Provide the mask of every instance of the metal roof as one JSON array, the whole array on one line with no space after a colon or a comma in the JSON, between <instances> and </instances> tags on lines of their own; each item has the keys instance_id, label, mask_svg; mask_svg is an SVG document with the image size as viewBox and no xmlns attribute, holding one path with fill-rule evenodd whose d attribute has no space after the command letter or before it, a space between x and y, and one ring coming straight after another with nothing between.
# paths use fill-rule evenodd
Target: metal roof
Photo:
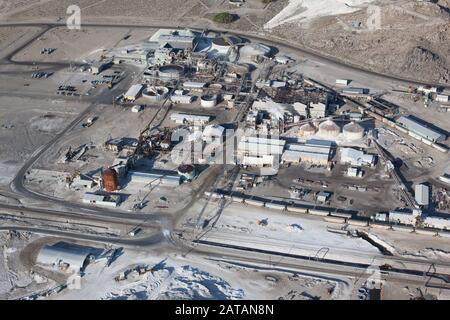
<instances>
[{"instance_id":1,"label":"metal roof","mask_svg":"<svg viewBox=\"0 0 450 320\"><path fill-rule=\"evenodd\" d=\"M267 144L257 143L252 143L244 141L240 141L238 145L238 150L241 152L256 155L281 155L283 152L284 146Z\"/></svg>"},{"instance_id":2,"label":"metal roof","mask_svg":"<svg viewBox=\"0 0 450 320\"><path fill-rule=\"evenodd\" d=\"M180 178L176 172L160 173L150 173L144 172L130 171L129 176L132 182L142 183L149 184L154 183L169 184L178 185L180 181Z\"/></svg>"},{"instance_id":3,"label":"metal roof","mask_svg":"<svg viewBox=\"0 0 450 320\"><path fill-rule=\"evenodd\" d=\"M445 140L445 135L440 133L425 126L412 119L409 117L401 116L397 121L397 123L419 135L423 137L432 141L438 141Z\"/></svg>"},{"instance_id":4,"label":"metal roof","mask_svg":"<svg viewBox=\"0 0 450 320\"><path fill-rule=\"evenodd\" d=\"M143 85L139 84L135 84L134 86L133 84L125 94L124 96L127 97L134 97L134 98L138 96L142 90L143 89Z\"/></svg>"},{"instance_id":5,"label":"metal roof","mask_svg":"<svg viewBox=\"0 0 450 320\"><path fill-rule=\"evenodd\" d=\"M37 259L37 263L55 266L61 263L65 263L69 264L69 268L77 270L82 270L85 264L86 260L90 255L94 255L98 253L99 249L92 248L64 242L59 242L53 245L47 245L42 248L39 253Z\"/></svg>"},{"instance_id":6,"label":"metal roof","mask_svg":"<svg viewBox=\"0 0 450 320\"><path fill-rule=\"evenodd\" d=\"M416 202L420 205L428 205L429 203L429 199L430 191L428 186L421 184L415 186L415 198Z\"/></svg>"},{"instance_id":7,"label":"metal roof","mask_svg":"<svg viewBox=\"0 0 450 320\"><path fill-rule=\"evenodd\" d=\"M83 200L91 202L92 201L94 201L99 202L104 200L106 196L97 194L90 192L86 192L84 195Z\"/></svg>"}]
</instances>

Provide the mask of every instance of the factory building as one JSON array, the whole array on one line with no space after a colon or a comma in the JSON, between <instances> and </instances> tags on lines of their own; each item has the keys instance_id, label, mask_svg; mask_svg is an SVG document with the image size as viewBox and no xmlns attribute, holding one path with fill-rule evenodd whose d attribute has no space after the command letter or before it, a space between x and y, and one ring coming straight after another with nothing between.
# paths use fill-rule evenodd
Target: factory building
<instances>
[{"instance_id":1,"label":"factory building","mask_svg":"<svg viewBox=\"0 0 450 320\"><path fill-rule=\"evenodd\" d=\"M124 95L124 99L130 101L130 102L134 102L137 98L138 99L144 87L142 84L134 84L136 85L132 85L129 89Z\"/></svg>"},{"instance_id":2,"label":"factory building","mask_svg":"<svg viewBox=\"0 0 450 320\"><path fill-rule=\"evenodd\" d=\"M313 118L323 118L327 116L327 105L324 103L318 102L320 103L310 103L309 112L310 117Z\"/></svg>"},{"instance_id":3,"label":"factory building","mask_svg":"<svg viewBox=\"0 0 450 320\"><path fill-rule=\"evenodd\" d=\"M186 113L173 113L169 116L171 120L178 124L187 124L200 125L204 125L211 121L212 120L212 116L206 115L184 114Z\"/></svg>"},{"instance_id":4,"label":"factory building","mask_svg":"<svg viewBox=\"0 0 450 320\"><path fill-rule=\"evenodd\" d=\"M93 178L87 176L82 174L81 174L74 178L74 179L70 185L71 188L85 188L92 189L95 184Z\"/></svg>"},{"instance_id":5,"label":"factory building","mask_svg":"<svg viewBox=\"0 0 450 320\"><path fill-rule=\"evenodd\" d=\"M128 157L118 157L116 158L115 158L111 167L115 171L117 172L118 177L124 177L127 173L130 166L131 159Z\"/></svg>"},{"instance_id":6,"label":"factory building","mask_svg":"<svg viewBox=\"0 0 450 320\"><path fill-rule=\"evenodd\" d=\"M448 95L438 94L436 96L436 101L446 103L450 101L450 97Z\"/></svg>"},{"instance_id":7,"label":"factory building","mask_svg":"<svg viewBox=\"0 0 450 320\"><path fill-rule=\"evenodd\" d=\"M302 162L326 166L328 163L331 155L332 149L331 144L325 143L318 143L317 140L309 140L303 145L295 144L291 144L287 145L287 154L285 157L286 160L295 158L298 156Z\"/></svg>"},{"instance_id":8,"label":"factory building","mask_svg":"<svg viewBox=\"0 0 450 320\"><path fill-rule=\"evenodd\" d=\"M175 104L190 104L193 102L194 98L194 97L190 95L175 94L170 97L171 102L172 102Z\"/></svg>"},{"instance_id":9,"label":"factory building","mask_svg":"<svg viewBox=\"0 0 450 320\"><path fill-rule=\"evenodd\" d=\"M121 199L120 195L115 195L99 194L91 192L86 192L83 197L83 203L109 207L117 207L119 204Z\"/></svg>"},{"instance_id":10,"label":"factory building","mask_svg":"<svg viewBox=\"0 0 450 320\"><path fill-rule=\"evenodd\" d=\"M225 128L219 125L207 125L203 131L203 140L208 143L219 140L219 142L220 142L225 132Z\"/></svg>"},{"instance_id":11,"label":"factory building","mask_svg":"<svg viewBox=\"0 0 450 320\"><path fill-rule=\"evenodd\" d=\"M423 220L423 226L430 228L434 228L446 230L450 230L450 217L426 216Z\"/></svg>"},{"instance_id":12,"label":"factory building","mask_svg":"<svg viewBox=\"0 0 450 320\"><path fill-rule=\"evenodd\" d=\"M194 32L188 29L181 30L175 29L159 29L149 40L149 42L157 42L160 47L164 47L166 46L170 47L174 49L182 50L191 49L194 47L194 41L196 37Z\"/></svg>"},{"instance_id":13,"label":"factory building","mask_svg":"<svg viewBox=\"0 0 450 320\"><path fill-rule=\"evenodd\" d=\"M135 183L140 184L146 186L155 185L172 186L172 187L180 185L180 176L178 176L177 172L173 171L157 171L146 173L148 172L129 171L128 175L130 179L130 183Z\"/></svg>"},{"instance_id":14,"label":"factory building","mask_svg":"<svg viewBox=\"0 0 450 320\"><path fill-rule=\"evenodd\" d=\"M336 79L336 85L343 86L348 86L350 84L350 80L346 79Z\"/></svg>"},{"instance_id":15,"label":"factory building","mask_svg":"<svg viewBox=\"0 0 450 320\"><path fill-rule=\"evenodd\" d=\"M360 88L351 87L347 88L344 88L342 91L343 94L346 95L352 96L355 95L364 95L369 94L370 90L366 88Z\"/></svg>"},{"instance_id":16,"label":"factory building","mask_svg":"<svg viewBox=\"0 0 450 320\"><path fill-rule=\"evenodd\" d=\"M242 164L245 165L263 167L270 167L279 162L281 156L283 152L285 141L283 140L266 138L258 137L247 137L243 136L238 144L237 152L242 158Z\"/></svg>"},{"instance_id":17,"label":"factory building","mask_svg":"<svg viewBox=\"0 0 450 320\"><path fill-rule=\"evenodd\" d=\"M259 167L271 167L275 166L278 161L275 159L277 158L272 155L265 155L261 156L244 156L242 159L242 165L246 166Z\"/></svg>"},{"instance_id":18,"label":"factory building","mask_svg":"<svg viewBox=\"0 0 450 320\"><path fill-rule=\"evenodd\" d=\"M199 82L187 81L183 83L183 88L190 90L201 90L206 87L207 83L203 82Z\"/></svg>"},{"instance_id":19,"label":"factory building","mask_svg":"<svg viewBox=\"0 0 450 320\"><path fill-rule=\"evenodd\" d=\"M281 163L289 163L296 164L300 163L301 154L299 151L291 150L285 150L282 155L281 161L283 162Z\"/></svg>"},{"instance_id":20,"label":"factory building","mask_svg":"<svg viewBox=\"0 0 450 320\"><path fill-rule=\"evenodd\" d=\"M445 135L434 130L433 130L409 117L401 116L396 122L403 127L407 129L413 133L427 140L434 142L441 142L447 139Z\"/></svg>"},{"instance_id":21,"label":"factory building","mask_svg":"<svg viewBox=\"0 0 450 320\"><path fill-rule=\"evenodd\" d=\"M429 205L430 191L428 186L423 184L420 184L415 186L415 199L417 203L418 204L422 206L427 206Z\"/></svg>"},{"instance_id":22,"label":"factory building","mask_svg":"<svg viewBox=\"0 0 450 320\"><path fill-rule=\"evenodd\" d=\"M421 216L421 212L420 210L416 210L408 211L404 210L406 211L390 211L389 214L389 222L393 223L397 223L401 224L410 225L414 226L417 222L417 218Z\"/></svg>"},{"instance_id":23,"label":"factory building","mask_svg":"<svg viewBox=\"0 0 450 320\"><path fill-rule=\"evenodd\" d=\"M124 63L122 62L136 64L147 65L150 57L155 51L159 46L155 43L143 43L143 44L135 46L132 48L124 48L120 50L113 52L112 56L114 64Z\"/></svg>"},{"instance_id":24,"label":"factory building","mask_svg":"<svg viewBox=\"0 0 450 320\"><path fill-rule=\"evenodd\" d=\"M294 110L299 114L297 115L299 115L304 118L309 118L309 109L307 105L300 102L295 102L293 105Z\"/></svg>"},{"instance_id":25,"label":"factory building","mask_svg":"<svg viewBox=\"0 0 450 320\"><path fill-rule=\"evenodd\" d=\"M342 164L349 164L353 166L359 166L357 167L366 166L371 166L375 165L376 157L373 155L366 154L362 151L357 150L352 148L341 148L340 151L341 156L341 160L340 160Z\"/></svg>"},{"instance_id":26,"label":"factory building","mask_svg":"<svg viewBox=\"0 0 450 320\"><path fill-rule=\"evenodd\" d=\"M93 75L97 75L103 71L107 69L112 65L112 61L96 61L98 62L94 62L90 67L90 70Z\"/></svg>"},{"instance_id":27,"label":"factory building","mask_svg":"<svg viewBox=\"0 0 450 320\"><path fill-rule=\"evenodd\" d=\"M40 249L39 253L36 260L37 263L43 265L48 266L69 272L83 272L87 265L93 261L100 250L98 249L78 245L64 242L59 242L52 245L46 245Z\"/></svg>"}]
</instances>

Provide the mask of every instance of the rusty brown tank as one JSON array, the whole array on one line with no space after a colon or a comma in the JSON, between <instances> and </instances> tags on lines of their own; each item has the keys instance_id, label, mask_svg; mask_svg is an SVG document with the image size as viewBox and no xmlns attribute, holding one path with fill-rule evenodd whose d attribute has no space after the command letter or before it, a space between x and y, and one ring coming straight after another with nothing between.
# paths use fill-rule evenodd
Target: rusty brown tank
<instances>
[{"instance_id":1,"label":"rusty brown tank","mask_svg":"<svg viewBox=\"0 0 450 320\"><path fill-rule=\"evenodd\" d=\"M118 177L117 173L114 169L110 168L109 168L105 170L104 170L102 174L103 188L108 192L112 192L118 189Z\"/></svg>"}]
</instances>

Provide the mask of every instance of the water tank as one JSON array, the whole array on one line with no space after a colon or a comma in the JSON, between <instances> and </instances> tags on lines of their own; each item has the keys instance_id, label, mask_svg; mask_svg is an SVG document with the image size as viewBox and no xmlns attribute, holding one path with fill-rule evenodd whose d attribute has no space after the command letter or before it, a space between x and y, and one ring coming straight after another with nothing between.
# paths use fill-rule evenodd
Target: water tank
<instances>
[{"instance_id":1,"label":"water tank","mask_svg":"<svg viewBox=\"0 0 450 320\"><path fill-rule=\"evenodd\" d=\"M315 126L314 125L310 123L307 123L303 125L299 128L299 136L302 137L312 136L312 135L316 134L317 130Z\"/></svg>"},{"instance_id":2,"label":"water tank","mask_svg":"<svg viewBox=\"0 0 450 320\"><path fill-rule=\"evenodd\" d=\"M363 138L364 136L364 129L362 126L355 122L351 122L343 127L343 132L345 137L350 140L358 140Z\"/></svg>"},{"instance_id":3,"label":"water tank","mask_svg":"<svg viewBox=\"0 0 450 320\"><path fill-rule=\"evenodd\" d=\"M190 180L194 179L195 175L195 167L192 165L187 164L183 164L178 167L178 174L185 180Z\"/></svg>"},{"instance_id":4,"label":"water tank","mask_svg":"<svg viewBox=\"0 0 450 320\"><path fill-rule=\"evenodd\" d=\"M319 136L326 138L336 138L340 133L340 127L334 121L330 120L326 120L319 125Z\"/></svg>"},{"instance_id":5,"label":"water tank","mask_svg":"<svg viewBox=\"0 0 450 320\"><path fill-rule=\"evenodd\" d=\"M108 168L102 172L102 178L103 188L108 192L112 192L118 189L118 177L117 173L114 169L110 168Z\"/></svg>"},{"instance_id":6,"label":"water tank","mask_svg":"<svg viewBox=\"0 0 450 320\"><path fill-rule=\"evenodd\" d=\"M184 67L181 65L169 64L171 65L167 65L161 66L158 70L158 76L164 79L178 79L182 77L184 75L185 71Z\"/></svg>"},{"instance_id":7,"label":"water tank","mask_svg":"<svg viewBox=\"0 0 450 320\"><path fill-rule=\"evenodd\" d=\"M216 106L217 104L217 95L203 95L201 98L201 106L205 108L211 108Z\"/></svg>"}]
</instances>

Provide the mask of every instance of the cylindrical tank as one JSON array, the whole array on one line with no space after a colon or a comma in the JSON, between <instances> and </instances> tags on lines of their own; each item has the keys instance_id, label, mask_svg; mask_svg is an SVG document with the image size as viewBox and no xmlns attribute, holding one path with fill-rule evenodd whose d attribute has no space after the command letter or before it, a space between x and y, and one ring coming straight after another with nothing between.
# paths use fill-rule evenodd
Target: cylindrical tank
<instances>
[{"instance_id":1,"label":"cylindrical tank","mask_svg":"<svg viewBox=\"0 0 450 320\"><path fill-rule=\"evenodd\" d=\"M183 75L185 71L184 67L180 65L170 64L172 65L166 65L162 66L158 69L158 73L159 77L167 79L178 79L183 76Z\"/></svg>"},{"instance_id":2,"label":"cylindrical tank","mask_svg":"<svg viewBox=\"0 0 450 320\"><path fill-rule=\"evenodd\" d=\"M312 124L311 123L307 123L303 125L299 128L299 136L301 137L305 137L314 135L317 131L316 127Z\"/></svg>"},{"instance_id":3,"label":"cylindrical tank","mask_svg":"<svg viewBox=\"0 0 450 320\"><path fill-rule=\"evenodd\" d=\"M212 50L216 50L217 52L222 54L226 54L231 47L239 41L233 37L218 37L212 40Z\"/></svg>"},{"instance_id":4,"label":"cylindrical tank","mask_svg":"<svg viewBox=\"0 0 450 320\"><path fill-rule=\"evenodd\" d=\"M142 95L149 100L155 102L164 100L167 96L169 89L165 87L161 86L152 86L145 89L144 88Z\"/></svg>"},{"instance_id":5,"label":"cylindrical tank","mask_svg":"<svg viewBox=\"0 0 450 320\"><path fill-rule=\"evenodd\" d=\"M184 165L180 165L178 168L178 174L185 180L190 180L194 179L195 175L195 168L193 165L185 164Z\"/></svg>"},{"instance_id":6,"label":"cylindrical tank","mask_svg":"<svg viewBox=\"0 0 450 320\"><path fill-rule=\"evenodd\" d=\"M355 122L351 122L343 127L343 132L345 137L350 140L358 140L363 138L364 136L364 129L362 126Z\"/></svg>"},{"instance_id":7,"label":"cylindrical tank","mask_svg":"<svg viewBox=\"0 0 450 320\"><path fill-rule=\"evenodd\" d=\"M216 106L217 104L217 95L203 95L201 98L201 106L205 108L211 108Z\"/></svg>"},{"instance_id":8,"label":"cylindrical tank","mask_svg":"<svg viewBox=\"0 0 450 320\"><path fill-rule=\"evenodd\" d=\"M326 120L319 125L319 134L321 137L328 138L336 138L340 133L340 127L334 121L330 120Z\"/></svg>"},{"instance_id":9,"label":"cylindrical tank","mask_svg":"<svg viewBox=\"0 0 450 320\"><path fill-rule=\"evenodd\" d=\"M102 172L102 178L103 188L108 192L112 192L118 189L118 177L117 173L114 169L110 168L108 168Z\"/></svg>"}]
</instances>

